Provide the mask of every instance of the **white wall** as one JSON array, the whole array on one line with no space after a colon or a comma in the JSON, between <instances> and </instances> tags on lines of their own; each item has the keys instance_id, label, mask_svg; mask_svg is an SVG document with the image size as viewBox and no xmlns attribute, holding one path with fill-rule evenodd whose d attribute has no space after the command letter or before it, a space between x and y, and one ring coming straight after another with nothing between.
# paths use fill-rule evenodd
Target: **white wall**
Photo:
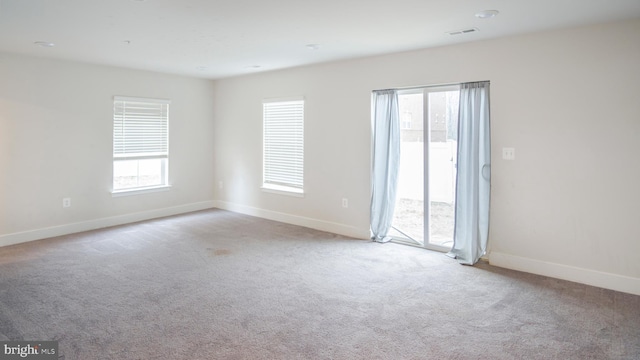
<instances>
[{"instance_id":1,"label":"white wall","mask_svg":"<svg viewBox=\"0 0 640 360\"><path fill-rule=\"evenodd\" d=\"M215 130L214 135L216 183L221 180L224 186L216 194L220 207L364 238L368 236L370 176L370 96L373 89L486 80L491 80L493 162L490 243L490 259L494 264L640 294L640 160L640 40L640 20L631 21L493 40L391 55L312 66L217 81L215 85ZM298 96L306 97L305 140L305 198L296 198L261 192L261 102L263 98ZM515 147L516 161L501 160L501 147ZM342 197L349 197L349 209L341 208Z\"/></svg>"},{"instance_id":2,"label":"white wall","mask_svg":"<svg viewBox=\"0 0 640 360\"><path fill-rule=\"evenodd\" d=\"M5 54L0 54L0 245L4 245L77 231L213 206L213 148L212 144L213 122L213 87L211 81L146 72ZM169 180L173 187L169 191L115 198L111 196L112 164L113 95L171 99L170 114L170 149ZM62 209L62 197L71 197L72 208Z\"/></svg>"}]
</instances>

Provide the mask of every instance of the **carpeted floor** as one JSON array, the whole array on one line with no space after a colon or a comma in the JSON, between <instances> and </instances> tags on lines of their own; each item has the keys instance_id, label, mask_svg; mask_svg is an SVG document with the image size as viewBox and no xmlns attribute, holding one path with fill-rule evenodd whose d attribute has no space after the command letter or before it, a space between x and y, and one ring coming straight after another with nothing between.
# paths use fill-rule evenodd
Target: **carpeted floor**
<instances>
[{"instance_id":1,"label":"carpeted floor","mask_svg":"<svg viewBox=\"0 0 640 360\"><path fill-rule=\"evenodd\" d=\"M211 210L0 248L0 340L59 340L60 359L494 359L640 359L640 297L559 280L501 269L483 263L473 267L463 266L440 253L394 244L377 244L219 210Z\"/></svg>"}]
</instances>

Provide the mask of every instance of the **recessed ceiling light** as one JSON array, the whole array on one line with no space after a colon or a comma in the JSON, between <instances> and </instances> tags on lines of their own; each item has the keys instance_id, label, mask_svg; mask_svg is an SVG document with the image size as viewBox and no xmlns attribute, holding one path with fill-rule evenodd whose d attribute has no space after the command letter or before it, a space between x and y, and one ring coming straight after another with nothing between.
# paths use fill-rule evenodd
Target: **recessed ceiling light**
<instances>
[{"instance_id":1,"label":"recessed ceiling light","mask_svg":"<svg viewBox=\"0 0 640 360\"><path fill-rule=\"evenodd\" d=\"M306 48L312 50L316 50L320 49L320 45L318 44L308 44L307 43Z\"/></svg>"},{"instance_id":2,"label":"recessed ceiling light","mask_svg":"<svg viewBox=\"0 0 640 360\"><path fill-rule=\"evenodd\" d=\"M482 11L475 14L475 17L482 19L492 18L498 15L499 13L499 11L495 10L484 10L486 11Z\"/></svg>"},{"instance_id":3,"label":"recessed ceiling light","mask_svg":"<svg viewBox=\"0 0 640 360\"><path fill-rule=\"evenodd\" d=\"M41 47L54 47L55 45L55 44L51 42L41 41L35 41L34 44Z\"/></svg>"},{"instance_id":4,"label":"recessed ceiling light","mask_svg":"<svg viewBox=\"0 0 640 360\"><path fill-rule=\"evenodd\" d=\"M248 69L257 70L255 69L259 69L262 67L259 65L253 65L251 66L247 66L244 68Z\"/></svg>"},{"instance_id":5,"label":"recessed ceiling light","mask_svg":"<svg viewBox=\"0 0 640 360\"><path fill-rule=\"evenodd\" d=\"M125 45L130 45L131 43L131 41L129 40L124 40L121 42Z\"/></svg>"},{"instance_id":6,"label":"recessed ceiling light","mask_svg":"<svg viewBox=\"0 0 640 360\"><path fill-rule=\"evenodd\" d=\"M204 71L208 69L208 67L206 66L198 66L195 68L199 71Z\"/></svg>"}]
</instances>

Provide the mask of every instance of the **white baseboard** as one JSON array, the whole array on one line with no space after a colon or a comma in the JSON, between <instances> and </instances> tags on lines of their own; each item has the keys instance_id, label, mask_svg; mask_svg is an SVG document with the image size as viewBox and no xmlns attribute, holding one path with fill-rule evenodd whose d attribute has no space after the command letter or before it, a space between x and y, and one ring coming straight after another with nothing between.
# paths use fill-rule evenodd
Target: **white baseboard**
<instances>
[{"instance_id":1,"label":"white baseboard","mask_svg":"<svg viewBox=\"0 0 640 360\"><path fill-rule=\"evenodd\" d=\"M629 277L627 276L603 272L561 264L548 262L527 258L496 252L491 252L489 256L489 261L491 265L556 278L580 283L637 295L640 295L640 278Z\"/></svg>"},{"instance_id":2,"label":"white baseboard","mask_svg":"<svg viewBox=\"0 0 640 360\"><path fill-rule=\"evenodd\" d=\"M320 220L311 218L268 210L222 201L216 201L216 207L222 209L235 212L267 219L281 222L310 228L355 238L360 239L369 239L369 229L362 229L348 225Z\"/></svg>"},{"instance_id":3,"label":"white baseboard","mask_svg":"<svg viewBox=\"0 0 640 360\"><path fill-rule=\"evenodd\" d=\"M0 235L0 247L53 237L102 228L136 222L162 217L175 215L212 208L214 207L214 201L205 201L166 208L156 209L140 212L74 223L10 234Z\"/></svg>"}]
</instances>

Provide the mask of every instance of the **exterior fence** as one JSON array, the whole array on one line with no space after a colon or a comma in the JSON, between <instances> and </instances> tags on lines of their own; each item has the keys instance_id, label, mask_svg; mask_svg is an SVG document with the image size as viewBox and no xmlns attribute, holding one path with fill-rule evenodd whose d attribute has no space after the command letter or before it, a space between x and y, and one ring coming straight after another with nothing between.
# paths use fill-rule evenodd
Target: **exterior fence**
<instances>
[{"instance_id":1,"label":"exterior fence","mask_svg":"<svg viewBox=\"0 0 640 360\"><path fill-rule=\"evenodd\" d=\"M450 140L446 142L431 142L427 151L429 155L429 174L430 178L429 187L430 198L432 202L441 202L450 204L454 203L455 195L456 163L457 159L457 142ZM401 158L398 183L398 197L403 199L424 200L424 189L423 185L424 173L424 153L423 142L403 142L401 145Z\"/></svg>"}]
</instances>

